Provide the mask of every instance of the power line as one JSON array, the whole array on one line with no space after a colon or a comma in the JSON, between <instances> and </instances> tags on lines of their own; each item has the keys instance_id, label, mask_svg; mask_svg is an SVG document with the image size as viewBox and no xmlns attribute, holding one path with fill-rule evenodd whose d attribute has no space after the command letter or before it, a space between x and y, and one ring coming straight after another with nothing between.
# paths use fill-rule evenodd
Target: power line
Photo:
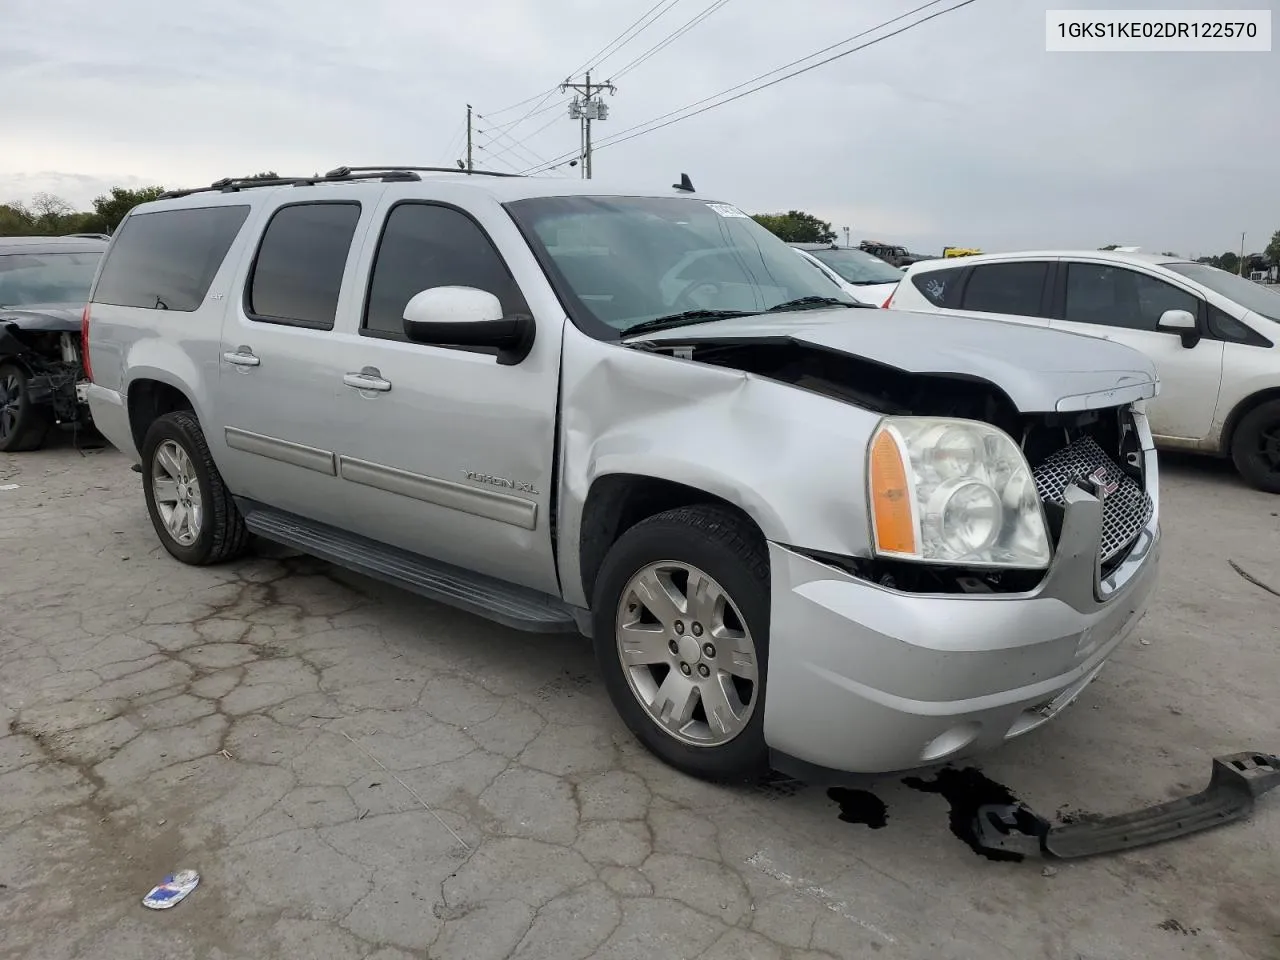
<instances>
[{"instance_id":1,"label":"power line","mask_svg":"<svg viewBox=\"0 0 1280 960\"><path fill-rule=\"evenodd\" d=\"M570 80L585 69L595 65L607 56L618 51L669 10L681 0L659 0L620 34L584 62L567 76L565 80ZM504 130L509 131L541 112L546 101L561 88L559 84L544 92L495 111L491 111L491 115L503 113L536 100L537 102L530 110L516 120L503 125ZM650 16L656 10L656 15Z\"/></svg>"},{"instance_id":2,"label":"power line","mask_svg":"<svg viewBox=\"0 0 1280 960\"><path fill-rule=\"evenodd\" d=\"M644 62L691 30L721 8L731 0L717 0L683 24L661 41L617 70L612 72L612 78L617 79Z\"/></svg>"},{"instance_id":3,"label":"power line","mask_svg":"<svg viewBox=\"0 0 1280 960\"><path fill-rule=\"evenodd\" d=\"M597 69L603 61L618 51L675 6L681 0L659 0L612 41L568 75L569 80L588 68Z\"/></svg>"},{"instance_id":4,"label":"power line","mask_svg":"<svg viewBox=\"0 0 1280 960\"><path fill-rule=\"evenodd\" d=\"M943 0L930 1L866 30L734 86L621 131L597 144L596 149L624 142L727 104L839 59L914 28L930 20L968 5L975 0L964 0L915 20L889 33L757 86L751 85L825 53L880 30L907 17L938 4ZM569 153L550 161L550 165L558 164L575 155ZM528 174L540 172L542 168L529 168L522 172ZM739 90L743 91L725 99L720 99Z\"/></svg>"},{"instance_id":5,"label":"power line","mask_svg":"<svg viewBox=\"0 0 1280 960\"><path fill-rule=\"evenodd\" d=\"M546 159L525 144L562 118L558 115L552 118L533 132L525 136L519 141L514 140L511 136L500 130L481 131L493 138L499 136L509 141L510 145L496 153L489 156L503 155L513 150L517 150L533 156L538 163L548 163ZM565 103L558 103L552 106L558 108L563 107ZM482 114L481 119L486 119Z\"/></svg>"}]
</instances>

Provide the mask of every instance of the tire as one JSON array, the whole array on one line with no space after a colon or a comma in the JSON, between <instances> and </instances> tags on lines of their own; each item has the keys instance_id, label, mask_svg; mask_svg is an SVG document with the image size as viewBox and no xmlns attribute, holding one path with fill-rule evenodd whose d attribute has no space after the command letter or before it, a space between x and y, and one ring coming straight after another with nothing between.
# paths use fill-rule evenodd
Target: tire
<instances>
[{"instance_id":1,"label":"tire","mask_svg":"<svg viewBox=\"0 0 1280 960\"><path fill-rule=\"evenodd\" d=\"M43 445L52 423L52 412L47 406L34 404L30 400L28 373L20 366L12 362L0 364L0 452L20 452L36 450Z\"/></svg>"},{"instance_id":2,"label":"tire","mask_svg":"<svg viewBox=\"0 0 1280 960\"><path fill-rule=\"evenodd\" d=\"M1243 417L1232 435L1231 454L1234 465L1245 481L1255 488L1270 493L1280 493L1280 400L1272 400L1261 404Z\"/></svg>"},{"instance_id":3,"label":"tire","mask_svg":"<svg viewBox=\"0 0 1280 960\"><path fill-rule=\"evenodd\" d=\"M606 555L596 580L593 601L593 644L606 688L623 721L646 748L672 767L699 778L721 782L754 782L769 773L768 751L763 734L769 619L769 572L765 542L753 524L726 509L710 504L673 509L645 520L624 533ZM700 576L709 579L711 601L688 603L689 582ZM714 711L708 711L703 691L709 692ZM629 650L627 667L623 662L623 645ZM665 587L667 601L653 591ZM673 705L666 712L655 704ZM687 690L697 686L696 698Z\"/></svg>"},{"instance_id":4,"label":"tire","mask_svg":"<svg viewBox=\"0 0 1280 960\"><path fill-rule=\"evenodd\" d=\"M158 417L149 428L142 447L142 470L147 508L157 535L168 552L181 562L192 565L206 565L228 561L242 554L248 546L249 534L212 458L198 420L191 411L176 411ZM185 516L192 516L191 506L198 506L193 523L177 523L177 533L169 524L180 503L187 508ZM162 491L158 493L157 480L161 481Z\"/></svg>"}]
</instances>

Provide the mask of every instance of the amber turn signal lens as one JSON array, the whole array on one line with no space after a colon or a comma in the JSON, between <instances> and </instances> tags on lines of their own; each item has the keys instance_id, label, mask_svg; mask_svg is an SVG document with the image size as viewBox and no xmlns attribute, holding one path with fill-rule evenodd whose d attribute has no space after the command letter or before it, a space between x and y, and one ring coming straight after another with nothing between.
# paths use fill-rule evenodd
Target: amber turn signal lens
<instances>
[{"instance_id":1,"label":"amber turn signal lens","mask_svg":"<svg viewBox=\"0 0 1280 960\"><path fill-rule=\"evenodd\" d=\"M917 555L918 551L916 526L912 510L906 465L897 440L889 429L880 429L873 442L870 457L870 481L874 531L877 551L882 554Z\"/></svg>"}]
</instances>

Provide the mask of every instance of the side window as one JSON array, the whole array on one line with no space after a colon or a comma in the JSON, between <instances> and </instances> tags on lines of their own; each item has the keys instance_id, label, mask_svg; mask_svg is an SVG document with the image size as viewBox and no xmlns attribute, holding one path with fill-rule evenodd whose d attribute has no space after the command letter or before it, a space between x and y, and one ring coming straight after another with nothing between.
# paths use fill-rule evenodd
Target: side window
<instances>
[{"instance_id":1,"label":"side window","mask_svg":"<svg viewBox=\"0 0 1280 960\"><path fill-rule=\"evenodd\" d=\"M130 307L188 312L198 309L227 253L250 211L247 205L199 207L130 215L123 223L108 254L92 296L94 302Z\"/></svg>"},{"instance_id":2,"label":"side window","mask_svg":"<svg viewBox=\"0 0 1280 960\"><path fill-rule=\"evenodd\" d=\"M247 283L245 302L246 312L252 320L330 330L334 325L343 275L361 209L357 202L320 202L283 206L273 214L265 230Z\"/></svg>"},{"instance_id":3,"label":"side window","mask_svg":"<svg viewBox=\"0 0 1280 960\"><path fill-rule=\"evenodd\" d=\"M957 308L959 304L959 287L964 268L948 268L917 273L911 278L913 284L928 301L935 306L946 308Z\"/></svg>"},{"instance_id":4,"label":"side window","mask_svg":"<svg viewBox=\"0 0 1280 960\"><path fill-rule=\"evenodd\" d=\"M1273 346L1272 342L1245 324L1215 306L1210 305L1208 309L1208 325L1210 333L1216 338L1229 342L1254 346L1269 347Z\"/></svg>"},{"instance_id":5,"label":"side window","mask_svg":"<svg viewBox=\"0 0 1280 960\"><path fill-rule=\"evenodd\" d=\"M980 265L975 268L965 288L962 305L965 310L1013 315L1041 316L1041 299L1049 264L1044 261L1028 262L996 263Z\"/></svg>"},{"instance_id":6,"label":"side window","mask_svg":"<svg viewBox=\"0 0 1280 960\"><path fill-rule=\"evenodd\" d=\"M391 210L376 251L362 331L372 335L403 339L403 311L409 300L421 291L439 286L469 286L494 294L500 301L505 315L529 311L509 270L487 235L471 218L453 208L423 203L402 203Z\"/></svg>"},{"instance_id":7,"label":"side window","mask_svg":"<svg viewBox=\"0 0 1280 960\"><path fill-rule=\"evenodd\" d=\"M1160 316L1169 309L1185 310L1198 317L1199 300L1193 295L1155 278L1126 268L1106 264L1072 263L1067 265L1064 320L1155 332Z\"/></svg>"}]
</instances>

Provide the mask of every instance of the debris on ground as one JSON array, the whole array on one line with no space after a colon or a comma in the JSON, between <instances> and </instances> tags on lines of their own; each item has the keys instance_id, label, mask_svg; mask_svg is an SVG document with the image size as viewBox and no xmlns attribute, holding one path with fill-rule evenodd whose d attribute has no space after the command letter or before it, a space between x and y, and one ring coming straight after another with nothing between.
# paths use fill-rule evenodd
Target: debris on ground
<instances>
[{"instance_id":1,"label":"debris on ground","mask_svg":"<svg viewBox=\"0 0 1280 960\"><path fill-rule=\"evenodd\" d=\"M145 907L158 910L170 908L180 902L198 886L200 877L195 870L184 869L167 876L144 897L142 902Z\"/></svg>"},{"instance_id":2,"label":"debris on ground","mask_svg":"<svg viewBox=\"0 0 1280 960\"><path fill-rule=\"evenodd\" d=\"M1274 595L1280 598L1280 591L1255 577L1246 571L1238 564L1233 560L1229 559L1228 563L1233 570L1245 580L1265 591Z\"/></svg>"}]
</instances>

